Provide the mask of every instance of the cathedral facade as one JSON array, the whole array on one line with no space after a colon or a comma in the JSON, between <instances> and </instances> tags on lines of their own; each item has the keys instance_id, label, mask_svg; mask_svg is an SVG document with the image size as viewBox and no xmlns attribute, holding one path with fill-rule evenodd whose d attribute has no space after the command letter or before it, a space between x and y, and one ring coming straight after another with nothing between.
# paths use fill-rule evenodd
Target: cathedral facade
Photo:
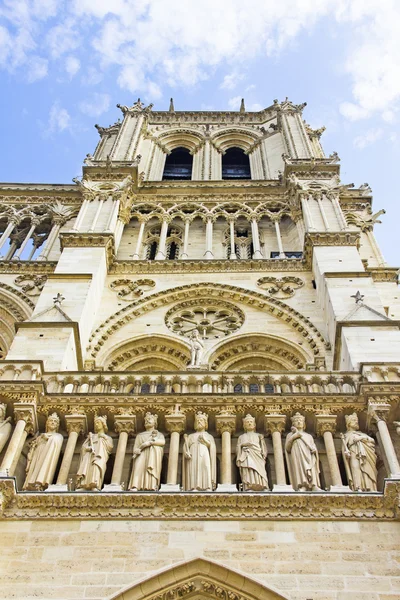
<instances>
[{"instance_id":1,"label":"cathedral facade","mask_svg":"<svg viewBox=\"0 0 400 600\"><path fill-rule=\"evenodd\" d=\"M373 214L371 187L341 182L338 154L325 155L320 140L324 128L315 131L303 120L304 107L285 100L258 112L212 112L189 112L157 111L138 100L131 106L118 105L122 117L110 127L97 126L100 140L93 154L85 157L82 175L71 184L0 184L0 524L2 546L0 598L154 600L215 598L226 600L393 600L400 597L400 298L397 269L386 264L372 232L383 210Z\"/></svg>"}]
</instances>

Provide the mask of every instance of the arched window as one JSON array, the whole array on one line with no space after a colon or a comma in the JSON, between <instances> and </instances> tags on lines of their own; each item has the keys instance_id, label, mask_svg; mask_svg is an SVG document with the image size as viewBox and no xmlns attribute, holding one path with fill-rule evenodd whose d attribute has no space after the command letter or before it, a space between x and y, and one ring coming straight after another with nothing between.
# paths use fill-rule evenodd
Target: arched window
<instances>
[{"instance_id":1,"label":"arched window","mask_svg":"<svg viewBox=\"0 0 400 600\"><path fill-rule=\"evenodd\" d=\"M249 158L242 149L234 147L235 148L229 148L222 157L222 179L251 179L251 175Z\"/></svg>"},{"instance_id":2,"label":"arched window","mask_svg":"<svg viewBox=\"0 0 400 600\"><path fill-rule=\"evenodd\" d=\"M158 246L157 241L154 241L148 246L147 259L152 260L154 260L157 252L157 248Z\"/></svg>"},{"instance_id":3,"label":"arched window","mask_svg":"<svg viewBox=\"0 0 400 600\"><path fill-rule=\"evenodd\" d=\"M240 384L236 384L234 387L234 393L243 393L243 386Z\"/></svg>"},{"instance_id":4,"label":"arched window","mask_svg":"<svg viewBox=\"0 0 400 600\"><path fill-rule=\"evenodd\" d=\"M252 393L259 393L259 385L257 384L251 383L249 386L249 392Z\"/></svg>"},{"instance_id":5,"label":"arched window","mask_svg":"<svg viewBox=\"0 0 400 600\"><path fill-rule=\"evenodd\" d=\"M265 393L270 394L274 393L274 386L271 384L265 384Z\"/></svg>"},{"instance_id":6,"label":"arched window","mask_svg":"<svg viewBox=\"0 0 400 600\"><path fill-rule=\"evenodd\" d=\"M162 394L165 393L165 385L161 383L158 383L156 389L156 393Z\"/></svg>"},{"instance_id":7,"label":"arched window","mask_svg":"<svg viewBox=\"0 0 400 600\"><path fill-rule=\"evenodd\" d=\"M150 392L150 385L147 383L143 383L140 390L140 393L145 394L149 394Z\"/></svg>"},{"instance_id":8,"label":"arched window","mask_svg":"<svg viewBox=\"0 0 400 600\"><path fill-rule=\"evenodd\" d=\"M190 180L192 177L192 169L193 157L186 148L178 147L171 151L171 152L166 158L162 180Z\"/></svg>"}]
</instances>

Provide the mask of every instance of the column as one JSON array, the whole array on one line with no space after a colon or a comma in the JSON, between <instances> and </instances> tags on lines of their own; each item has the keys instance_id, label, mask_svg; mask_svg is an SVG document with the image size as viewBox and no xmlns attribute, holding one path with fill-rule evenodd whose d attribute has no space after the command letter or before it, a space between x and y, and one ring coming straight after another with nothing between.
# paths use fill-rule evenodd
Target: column
<instances>
[{"instance_id":1,"label":"column","mask_svg":"<svg viewBox=\"0 0 400 600\"><path fill-rule=\"evenodd\" d=\"M108 220L105 229L106 232L111 232L111 226L116 214L118 215L119 210L120 202L119 198L118 198L114 200L110 194L109 199L111 202L111 208Z\"/></svg>"},{"instance_id":2,"label":"column","mask_svg":"<svg viewBox=\"0 0 400 600\"><path fill-rule=\"evenodd\" d=\"M347 223L343 214L337 195L334 193L330 193L326 194L326 196L331 202L334 209L335 214L338 221L339 226L342 231L347 229Z\"/></svg>"},{"instance_id":3,"label":"column","mask_svg":"<svg viewBox=\"0 0 400 600\"><path fill-rule=\"evenodd\" d=\"M128 439L135 432L136 426L136 415L124 410L123 414L116 415L115 420L115 430L119 435L118 443L115 458L111 481L111 484L103 486L103 491L111 492L115 491L118 492L123 490L124 488L121 484L122 475Z\"/></svg>"},{"instance_id":4,"label":"column","mask_svg":"<svg viewBox=\"0 0 400 600\"><path fill-rule=\"evenodd\" d=\"M68 438L56 484L50 485L46 490L46 492L68 492L68 478L78 438L80 434L84 434L87 430L87 419L85 414L79 413L75 413L65 416L66 428L68 434Z\"/></svg>"},{"instance_id":5,"label":"column","mask_svg":"<svg viewBox=\"0 0 400 600\"><path fill-rule=\"evenodd\" d=\"M81 206L79 213L77 217L73 228L72 231L79 231L80 228L82 224L90 203L89 198L85 199L84 200Z\"/></svg>"},{"instance_id":6,"label":"column","mask_svg":"<svg viewBox=\"0 0 400 600\"><path fill-rule=\"evenodd\" d=\"M161 227L160 237L159 242L158 251L155 257L156 260L164 260L166 257L166 243L168 228L168 220L164 219L163 219Z\"/></svg>"},{"instance_id":7,"label":"column","mask_svg":"<svg viewBox=\"0 0 400 600\"><path fill-rule=\"evenodd\" d=\"M255 259L262 259L263 257L260 247L260 243L258 227L258 223L256 217L252 217L251 220L252 239L254 252L252 258Z\"/></svg>"},{"instance_id":8,"label":"column","mask_svg":"<svg viewBox=\"0 0 400 600\"><path fill-rule=\"evenodd\" d=\"M230 260L234 260L237 259L236 253L235 250L235 237L234 218L232 218L228 220L230 229Z\"/></svg>"},{"instance_id":9,"label":"column","mask_svg":"<svg viewBox=\"0 0 400 600\"><path fill-rule=\"evenodd\" d=\"M98 202L98 206L92 223L90 229L87 231L90 233L94 232L104 203L104 199L102 198L98 199L97 197Z\"/></svg>"},{"instance_id":10,"label":"column","mask_svg":"<svg viewBox=\"0 0 400 600\"><path fill-rule=\"evenodd\" d=\"M231 435L236 431L236 415L228 411L223 411L215 417L217 431L221 436L222 453L221 458L221 481L217 487L217 492L237 492L237 488L235 484L232 484L232 466L231 443Z\"/></svg>"},{"instance_id":11,"label":"column","mask_svg":"<svg viewBox=\"0 0 400 600\"><path fill-rule=\"evenodd\" d=\"M15 403L14 406L14 416L16 424L10 441L2 462L0 469L0 476L13 476L19 460L27 435L32 434L37 431L36 404Z\"/></svg>"},{"instance_id":12,"label":"column","mask_svg":"<svg viewBox=\"0 0 400 600\"><path fill-rule=\"evenodd\" d=\"M315 231L315 227L311 212L310 207L308 203L308 199L306 195L302 194L300 198L301 198L301 203L303 212L303 216L307 230L308 231Z\"/></svg>"},{"instance_id":13,"label":"column","mask_svg":"<svg viewBox=\"0 0 400 600\"><path fill-rule=\"evenodd\" d=\"M177 481L179 454L180 434L186 429L186 415L180 411L179 405L177 405L172 413L167 414L165 417L165 422L167 431L170 432L170 440L167 477L167 483L161 485L160 491L165 492L175 492L180 491L180 486Z\"/></svg>"},{"instance_id":14,"label":"column","mask_svg":"<svg viewBox=\"0 0 400 600\"><path fill-rule=\"evenodd\" d=\"M384 454L384 459L388 472L388 478L400 479L400 466L387 425L386 420L388 417L391 406L389 403L374 402L369 401L368 405L367 422L367 427L371 428L371 425L375 425L378 430L380 440Z\"/></svg>"},{"instance_id":15,"label":"column","mask_svg":"<svg viewBox=\"0 0 400 600\"><path fill-rule=\"evenodd\" d=\"M287 485L286 478L281 434L284 432L286 423L286 416L279 414L265 414L265 428L267 433L271 435L273 444L274 458L276 477L276 484L273 485L272 492L292 492L294 491L291 485ZM269 482L271 487L271 482Z\"/></svg>"},{"instance_id":16,"label":"column","mask_svg":"<svg viewBox=\"0 0 400 600\"><path fill-rule=\"evenodd\" d=\"M132 257L135 260L140 260L141 256L144 231L146 222L146 219L142 217L138 217L138 221L140 224L137 242L135 252Z\"/></svg>"},{"instance_id":17,"label":"column","mask_svg":"<svg viewBox=\"0 0 400 600\"><path fill-rule=\"evenodd\" d=\"M42 250L38 259L40 261L47 260L49 254L58 235L61 228L65 221L58 218L54 218L54 223L52 228Z\"/></svg>"},{"instance_id":18,"label":"column","mask_svg":"<svg viewBox=\"0 0 400 600\"><path fill-rule=\"evenodd\" d=\"M321 215L326 231L330 231L330 226L323 205L323 195L320 193L316 194L314 194L315 200L317 201Z\"/></svg>"},{"instance_id":19,"label":"column","mask_svg":"<svg viewBox=\"0 0 400 600\"><path fill-rule=\"evenodd\" d=\"M14 218L11 218L5 230L1 236L0 239L0 251L2 248L6 243L10 235L16 226L18 223L19 225L19 220Z\"/></svg>"},{"instance_id":20,"label":"column","mask_svg":"<svg viewBox=\"0 0 400 600\"><path fill-rule=\"evenodd\" d=\"M184 260L188 258L188 247L189 233L190 219L186 218L184 222L185 222L184 236L183 243L183 251L179 258Z\"/></svg>"},{"instance_id":21,"label":"column","mask_svg":"<svg viewBox=\"0 0 400 600\"><path fill-rule=\"evenodd\" d=\"M204 256L204 258L209 259L213 259L214 257L212 250L213 246L213 222L211 217L208 217L206 221L206 250Z\"/></svg>"},{"instance_id":22,"label":"column","mask_svg":"<svg viewBox=\"0 0 400 600\"><path fill-rule=\"evenodd\" d=\"M31 226L21 245L16 253L13 258L15 260L20 258L33 233L34 233L36 227L39 223L39 219L32 219L31 222Z\"/></svg>"},{"instance_id":23,"label":"column","mask_svg":"<svg viewBox=\"0 0 400 600\"><path fill-rule=\"evenodd\" d=\"M374 253L378 261L378 266L384 266L387 264L379 247L377 243L376 242L374 234L372 230L368 229L365 231L367 238L368 238Z\"/></svg>"},{"instance_id":24,"label":"column","mask_svg":"<svg viewBox=\"0 0 400 600\"><path fill-rule=\"evenodd\" d=\"M279 258L285 258L285 254L283 248L281 234L279 222L280 218L275 218L271 220L273 220L275 227L276 234L279 252Z\"/></svg>"},{"instance_id":25,"label":"column","mask_svg":"<svg viewBox=\"0 0 400 600\"><path fill-rule=\"evenodd\" d=\"M351 492L349 486L344 486L342 481L334 442L333 435L336 431L337 415L324 414L315 415L316 423L316 434L323 437L328 461L331 478L331 483L330 492Z\"/></svg>"}]
</instances>

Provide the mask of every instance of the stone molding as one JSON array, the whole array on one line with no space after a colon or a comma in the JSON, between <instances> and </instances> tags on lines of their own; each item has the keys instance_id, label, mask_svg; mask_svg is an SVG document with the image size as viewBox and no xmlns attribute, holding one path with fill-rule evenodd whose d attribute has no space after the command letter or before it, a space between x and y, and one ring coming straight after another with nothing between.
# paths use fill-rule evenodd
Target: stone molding
<instances>
[{"instance_id":1,"label":"stone molding","mask_svg":"<svg viewBox=\"0 0 400 600\"><path fill-rule=\"evenodd\" d=\"M349 493L321 492L278 494L272 492L246 493L204 493L200 492L156 493L125 492L70 493L69 492L44 494L33 492L17 493L14 478L0 478L0 518L28 520L37 518L46 519L63 518L108 519L167 519L172 520L189 519L222 519L227 520L294 519L323 520L327 519L364 520L400 520L400 480L385 480L384 493Z\"/></svg>"},{"instance_id":2,"label":"stone molding","mask_svg":"<svg viewBox=\"0 0 400 600\"><path fill-rule=\"evenodd\" d=\"M188 272L192 273L237 272L268 272L273 271L284 272L288 271L293 272L300 272L309 271L309 264L304 259L290 258L274 258L272 259L228 260L229 259L203 260L190 260L192 259L171 261L160 260L148 261L143 260L139 261L123 261L115 260L110 266L109 273L121 275L124 274L155 274Z\"/></svg>"}]
</instances>

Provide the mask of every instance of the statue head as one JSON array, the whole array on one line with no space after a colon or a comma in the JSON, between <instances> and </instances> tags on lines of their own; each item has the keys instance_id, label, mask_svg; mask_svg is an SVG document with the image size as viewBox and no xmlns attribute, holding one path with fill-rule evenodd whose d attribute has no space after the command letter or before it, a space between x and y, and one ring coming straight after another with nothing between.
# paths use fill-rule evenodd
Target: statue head
<instances>
[{"instance_id":1,"label":"statue head","mask_svg":"<svg viewBox=\"0 0 400 600\"><path fill-rule=\"evenodd\" d=\"M193 330L191 336L192 339L198 339L199 337L199 332L197 328Z\"/></svg>"},{"instance_id":2,"label":"statue head","mask_svg":"<svg viewBox=\"0 0 400 600\"><path fill-rule=\"evenodd\" d=\"M0 403L0 421L4 421L4 420L6 416L7 405L4 403Z\"/></svg>"},{"instance_id":3,"label":"statue head","mask_svg":"<svg viewBox=\"0 0 400 600\"><path fill-rule=\"evenodd\" d=\"M144 422L146 430L153 429L157 429L158 419L158 415L147 412L145 415Z\"/></svg>"},{"instance_id":4,"label":"statue head","mask_svg":"<svg viewBox=\"0 0 400 600\"><path fill-rule=\"evenodd\" d=\"M102 431L106 433L108 430L107 421L107 417L105 416L101 416L97 415L94 420L94 429L96 433L100 432Z\"/></svg>"},{"instance_id":5,"label":"statue head","mask_svg":"<svg viewBox=\"0 0 400 600\"><path fill-rule=\"evenodd\" d=\"M296 428L296 429L303 430L305 429L305 417L299 413L297 411L291 418L292 426Z\"/></svg>"},{"instance_id":6,"label":"statue head","mask_svg":"<svg viewBox=\"0 0 400 600\"><path fill-rule=\"evenodd\" d=\"M345 417L346 429L354 430L358 430L359 426L358 417L356 413L351 413L353 414L347 415Z\"/></svg>"},{"instance_id":7,"label":"statue head","mask_svg":"<svg viewBox=\"0 0 400 600\"><path fill-rule=\"evenodd\" d=\"M49 415L46 421L46 433L49 432L57 432L59 428L60 422L60 420L57 413L51 413L53 414Z\"/></svg>"},{"instance_id":8,"label":"statue head","mask_svg":"<svg viewBox=\"0 0 400 600\"><path fill-rule=\"evenodd\" d=\"M199 412L195 414L194 427L196 431L202 431L207 430L208 426L208 415L205 413Z\"/></svg>"},{"instance_id":9,"label":"statue head","mask_svg":"<svg viewBox=\"0 0 400 600\"><path fill-rule=\"evenodd\" d=\"M249 431L255 431L256 429L256 422L255 418L252 415L248 414L243 418L243 425L244 431L248 432Z\"/></svg>"}]
</instances>

